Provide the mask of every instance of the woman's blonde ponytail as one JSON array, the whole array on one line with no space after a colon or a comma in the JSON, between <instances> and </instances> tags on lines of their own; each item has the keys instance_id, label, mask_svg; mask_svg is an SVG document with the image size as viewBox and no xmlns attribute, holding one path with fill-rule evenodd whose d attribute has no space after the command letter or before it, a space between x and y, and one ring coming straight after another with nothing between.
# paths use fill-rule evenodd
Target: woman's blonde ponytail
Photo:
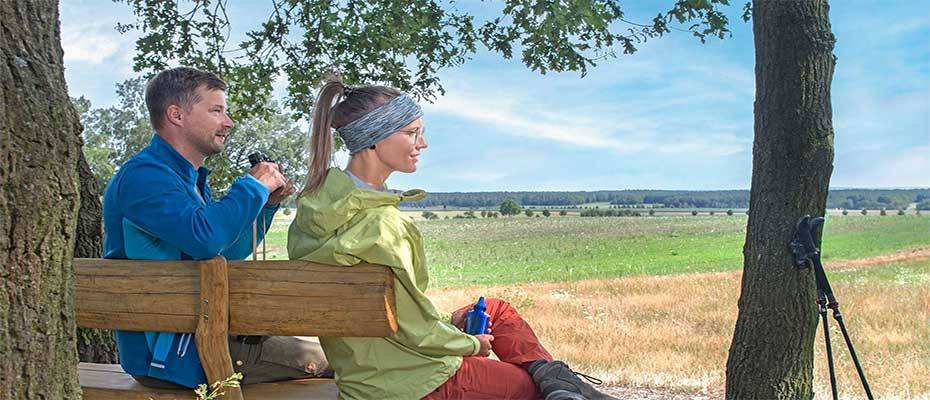
<instances>
[{"instance_id":1,"label":"woman's blonde ponytail","mask_svg":"<svg viewBox=\"0 0 930 400\"><path fill-rule=\"evenodd\" d=\"M332 122L334 103L342 97L345 91L345 85L337 78L327 82L320 90L315 105L312 117L311 128L310 153L308 164L308 176L305 186L301 191L300 196L312 193L320 187L325 179L331 162L333 151L333 139Z\"/></svg>"}]
</instances>

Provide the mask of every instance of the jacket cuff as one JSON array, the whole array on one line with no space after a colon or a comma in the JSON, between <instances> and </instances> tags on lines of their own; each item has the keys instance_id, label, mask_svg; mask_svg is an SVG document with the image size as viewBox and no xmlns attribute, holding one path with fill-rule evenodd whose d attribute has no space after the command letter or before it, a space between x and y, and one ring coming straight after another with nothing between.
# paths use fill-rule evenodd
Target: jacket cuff
<instances>
[{"instance_id":1,"label":"jacket cuff","mask_svg":"<svg viewBox=\"0 0 930 400\"><path fill-rule=\"evenodd\" d=\"M266 186L259 180L250 174L245 174L240 181L249 185L250 186L257 186L261 188L262 192L266 193L265 197L267 198L270 192Z\"/></svg>"}]
</instances>

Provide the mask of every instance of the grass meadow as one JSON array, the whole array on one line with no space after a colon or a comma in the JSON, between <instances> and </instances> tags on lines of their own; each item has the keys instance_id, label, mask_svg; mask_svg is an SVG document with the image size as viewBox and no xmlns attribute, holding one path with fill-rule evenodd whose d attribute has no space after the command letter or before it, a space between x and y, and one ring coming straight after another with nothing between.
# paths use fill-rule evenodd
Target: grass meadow
<instances>
[{"instance_id":1,"label":"grass meadow","mask_svg":"<svg viewBox=\"0 0 930 400\"><path fill-rule=\"evenodd\" d=\"M736 270L742 268L742 248L745 238L746 216L632 217L565 217L529 218L522 216L508 218L431 220L416 222L422 232L434 287L452 287L466 285L507 285L529 282L560 282L639 275L659 275ZM930 216L834 216L827 219L822 247L822 261L865 258L912 247L930 246ZM268 234L267 259L286 259L286 234L289 218L279 218Z\"/></svg>"},{"instance_id":2,"label":"grass meadow","mask_svg":"<svg viewBox=\"0 0 930 400\"><path fill-rule=\"evenodd\" d=\"M576 369L602 378L611 384L677 390L702 398L722 398L727 352L736 320L746 216L714 216L581 218L575 217L417 220L424 237L433 286L429 294L441 309L452 311L482 295L505 298L519 309L554 355L571 363ZM823 243L823 259L858 354L877 398L930 398L930 216L830 216L826 222ZM865 398L838 328L831 316L831 330L841 398ZM818 327L815 362L816 398L831 398L822 338ZM285 242L288 218L281 216L268 235L268 258L286 258Z\"/></svg>"},{"instance_id":3,"label":"grass meadow","mask_svg":"<svg viewBox=\"0 0 930 400\"><path fill-rule=\"evenodd\" d=\"M641 276L560 283L529 283L505 286L445 288L433 291L430 295L441 309L451 310L473 301L477 293L507 299L530 321L540 339L556 358L566 360L576 369L618 385L672 389L694 394L686 398L723 398L726 359L736 320L740 281L739 272ZM830 279L844 315L849 332L874 394L880 399L929 399L930 393L930 251L923 251L923 258L908 261L861 265L851 268L838 264L828 264ZM841 398L865 398L838 327L831 317L831 335ZM815 399L827 399L831 397L822 335L820 326L815 344Z\"/></svg>"}]
</instances>

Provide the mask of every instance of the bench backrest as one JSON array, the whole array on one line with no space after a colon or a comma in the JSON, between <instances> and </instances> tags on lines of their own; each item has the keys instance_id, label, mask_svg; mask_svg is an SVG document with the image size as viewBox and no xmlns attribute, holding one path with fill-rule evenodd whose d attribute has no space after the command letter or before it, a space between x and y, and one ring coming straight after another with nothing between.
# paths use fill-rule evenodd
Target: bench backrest
<instances>
[{"instance_id":1,"label":"bench backrest","mask_svg":"<svg viewBox=\"0 0 930 400\"><path fill-rule=\"evenodd\" d=\"M201 360L209 383L224 379L233 373L226 335L360 336L382 337L396 333L393 273L386 267L364 264L349 267L325 265L302 261L227 261L221 257L204 261L163 261L74 259L75 291L74 295L77 324L82 327L142 331L194 332ZM239 399L241 395L238 390L228 390L226 398Z\"/></svg>"},{"instance_id":2,"label":"bench backrest","mask_svg":"<svg viewBox=\"0 0 930 400\"><path fill-rule=\"evenodd\" d=\"M301 261L232 261L228 263L229 334L253 335L338 336L389 336L397 330L394 314L393 275L388 268L374 265L358 265L350 267L330 266ZM75 309L78 326L84 327L144 331L195 332L200 310L200 264L216 261L162 261L74 259Z\"/></svg>"}]
</instances>

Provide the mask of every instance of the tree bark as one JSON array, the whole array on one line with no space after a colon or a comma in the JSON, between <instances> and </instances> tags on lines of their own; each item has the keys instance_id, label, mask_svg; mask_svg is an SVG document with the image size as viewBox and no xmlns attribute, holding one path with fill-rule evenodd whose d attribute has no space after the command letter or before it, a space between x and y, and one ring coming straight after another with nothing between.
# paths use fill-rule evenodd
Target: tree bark
<instances>
[{"instance_id":1,"label":"tree bark","mask_svg":"<svg viewBox=\"0 0 930 400\"><path fill-rule=\"evenodd\" d=\"M99 195L99 186L83 154L79 153L77 167L80 185L80 205L76 230L74 253L74 258L98 258L102 256L102 206ZM76 339L77 351L79 360L83 362L108 363L118 363L118 358L116 346L111 331L98 329L87 329L78 327Z\"/></svg>"},{"instance_id":2,"label":"tree bark","mask_svg":"<svg viewBox=\"0 0 930 400\"><path fill-rule=\"evenodd\" d=\"M0 314L0 399L77 399L80 393L76 370L75 321L73 313L73 281L71 265L77 214L80 200L76 166L80 149L78 116L69 100L63 73L57 0L5 0L0 3L0 184Z\"/></svg>"},{"instance_id":3,"label":"tree bark","mask_svg":"<svg viewBox=\"0 0 930 400\"><path fill-rule=\"evenodd\" d=\"M76 165L79 180L81 201L77 221L74 251L74 258L98 258L102 256L102 206L100 195L99 185L82 153L79 153Z\"/></svg>"},{"instance_id":4,"label":"tree bark","mask_svg":"<svg viewBox=\"0 0 930 400\"><path fill-rule=\"evenodd\" d=\"M813 348L817 325L813 272L795 269L789 246L798 219L805 215L824 215L833 159L833 130L830 92L835 59L832 53L835 39L831 31L826 0L807 1L753 1L752 14L756 53L756 88L753 163L749 217L744 252L744 265L738 317L727 363L725 396L729 399L809 399L813 397Z\"/></svg>"}]
</instances>

